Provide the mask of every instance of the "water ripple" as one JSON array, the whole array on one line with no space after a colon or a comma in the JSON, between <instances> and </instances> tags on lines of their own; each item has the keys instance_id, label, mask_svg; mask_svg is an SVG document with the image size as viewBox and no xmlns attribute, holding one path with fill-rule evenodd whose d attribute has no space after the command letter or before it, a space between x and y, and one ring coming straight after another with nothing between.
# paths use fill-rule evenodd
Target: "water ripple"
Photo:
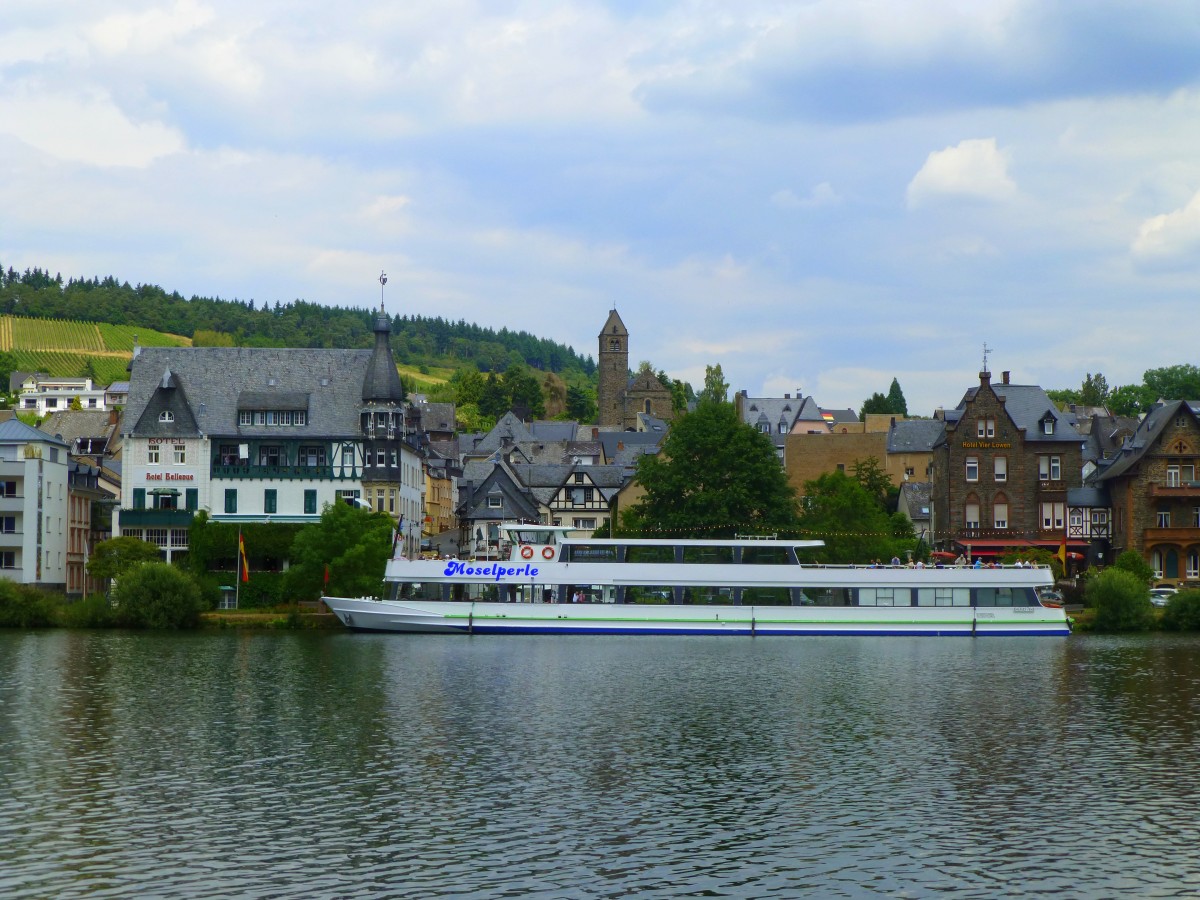
<instances>
[{"instance_id":1,"label":"water ripple","mask_svg":"<svg viewBox=\"0 0 1200 900\"><path fill-rule=\"evenodd\" d=\"M1200 706L1200 643L1187 638L1030 640L418 637L331 635L133 635L62 633L0 636L0 895L17 898L68 897L680 897L1182 897L1200 889L1200 870L1189 851L1198 841L1196 713Z\"/></svg>"}]
</instances>

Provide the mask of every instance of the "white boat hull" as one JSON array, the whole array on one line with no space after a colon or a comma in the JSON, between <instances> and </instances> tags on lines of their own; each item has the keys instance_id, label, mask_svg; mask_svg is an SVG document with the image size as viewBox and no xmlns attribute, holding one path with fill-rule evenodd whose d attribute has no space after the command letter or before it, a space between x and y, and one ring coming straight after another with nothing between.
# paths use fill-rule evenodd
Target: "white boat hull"
<instances>
[{"instance_id":1,"label":"white boat hull","mask_svg":"<svg viewBox=\"0 0 1200 900\"><path fill-rule=\"evenodd\" d=\"M753 636L801 635L1013 636L1018 635L1065 636L1071 632L1063 609L1045 607L910 607L726 606L399 601L327 597L323 601L347 627L358 630L419 633L516 634L733 635Z\"/></svg>"}]
</instances>

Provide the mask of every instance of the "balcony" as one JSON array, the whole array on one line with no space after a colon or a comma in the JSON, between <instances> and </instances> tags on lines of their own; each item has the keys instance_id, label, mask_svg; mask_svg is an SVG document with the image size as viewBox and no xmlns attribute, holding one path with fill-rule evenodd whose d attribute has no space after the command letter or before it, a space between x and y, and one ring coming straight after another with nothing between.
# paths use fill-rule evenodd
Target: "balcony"
<instances>
[{"instance_id":1,"label":"balcony","mask_svg":"<svg viewBox=\"0 0 1200 900\"><path fill-rule=\"evenodd\" d=\"M331 465L315 466L289 465L253 465L248 463L227 465L214 462L211 468L212 479L276 479L299 480L358 480L362 474L355 468L342 475Z\"/></svg>"},{"instance_id":2,"label":"balcony","mask_svg":"<svg viewBox=\"0 0 1200 900\"><path fill-rule=\"evenodd\" d=\"M1148 547L1152 545L1161 543L1186 545L1187 544L1200 544L1200 527L1191 526L1191 527L1176 526L1163 528L1156 527L1143 529L1143 547Z\"/></svg>"},{"instance_id":3,"label":"balcony","mask_svg":"<svg viewBox=\"0 0 1200 900\"><path fill-rule=\"evenodd\" d=\"M1149 497L1163 499L1200 499L1200 482L1194 481L1185 481L1176 485L1156 484L1149 485Z\"/></svg>"},{"instance_id":4,"label":"balcony","mask_svg":"<svg viewBox=\"0 0 1200 900\"><path fill-rule=\"evenodd\" d=\"M196 513L189 510L163 509L143 509L123 508L118 510L120 525L122 529L130 527L189 527Z\"/></svg>"}]
</instances>

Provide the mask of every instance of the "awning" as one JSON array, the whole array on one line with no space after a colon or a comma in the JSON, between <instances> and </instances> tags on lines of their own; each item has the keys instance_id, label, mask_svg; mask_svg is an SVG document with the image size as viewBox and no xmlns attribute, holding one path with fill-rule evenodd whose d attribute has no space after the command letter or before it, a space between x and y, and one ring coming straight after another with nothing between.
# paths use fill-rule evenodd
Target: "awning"
<instances>
[{"instance_id":1,"label":"awning","mask_svg":"<svg viewBox=\"0 0 1200 900\"><path fill-rule=\"evenodd\" d=\"M976 540L962 539L956 539L955 543L964 547L970 546L974 549L996 549L1030 547L1057 549L1065 543L1060 539L1056 540L1038 540L1016 539L1003 540L987 539ZM1069 547L1088 547L1088 542L1067 540L1065 544Z\"/></svg>"},{"instance_id":2,"label":"awning","mask_svg":"<svg viewBox=\"0 0 1200 900\"><path fill-rule=\"evenodd\" d=\"M148 491L148 493L152 495L179 495L180 491L178 489L170 488L155 488Z\"/></svg>"}]
</instances>

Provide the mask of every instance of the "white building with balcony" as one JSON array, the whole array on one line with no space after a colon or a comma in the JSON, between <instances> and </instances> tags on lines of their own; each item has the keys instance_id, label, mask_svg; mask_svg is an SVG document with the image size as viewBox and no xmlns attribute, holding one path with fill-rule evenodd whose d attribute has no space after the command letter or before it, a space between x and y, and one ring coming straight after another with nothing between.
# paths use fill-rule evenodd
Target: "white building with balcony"
<instances>
[{"instance_id":1,"label":"white building with balcony","mask_svg":"<svg viewBox=\"0 0 1200 900\"><path fill-rule=\"evenodd\" d=\"M68 448L65 442L29 426L15 418L0 423L0 577L50 590L64 590L66 583L68 538Z\"/></svg>"},{"instance_id":2,"label":"white building with balcony","mask_svg":"<svg viewBox=\"0 0 1200 900\"><path fill-rule=\"evenodd\" d=\"M17 406L23 412L36 412L39 416L72 408L72 404L77 400L82 410L104 410L108 408L106 404L106 389L94 385L90 377L57 378L41 373L29 373L22 378L18 390Z\"/></svg>"}]
</instances>

